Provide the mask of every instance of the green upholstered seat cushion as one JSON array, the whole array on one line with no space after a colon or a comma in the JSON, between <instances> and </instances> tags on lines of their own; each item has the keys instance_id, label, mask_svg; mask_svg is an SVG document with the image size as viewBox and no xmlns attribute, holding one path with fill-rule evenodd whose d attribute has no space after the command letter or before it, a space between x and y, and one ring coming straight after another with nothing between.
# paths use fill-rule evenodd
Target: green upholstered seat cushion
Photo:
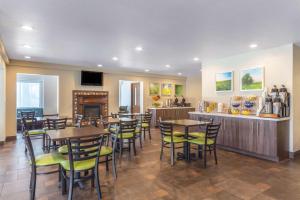
<instances>
[{"instance_id":1,"label":"green upholstered seat cushion","mask_svg":"<svg viewBox=\"0 0 300 200\"><path fill-rule=\"evenodd\" d=\"M140 127L144 128L148 128L149 126L149 124L147 123L142 123L142 126Z\"/></svg>"},{"instance_id":2,"label":"green upholstered seat cushion","mask_svg":"<svg viewBox=\"0 0 300 200\"><path fill-rule=\"evenodd\" d=\"M125 139L129 139L134 137L134 134L132 133L122 133L122 138ZM121 133L116 136L119 138L121 138Z\"/></svg>"},{"instance_id":3,"label":"green upholstered seat cushion","mask_svg":"<svg viewBox=\"0 0 300 200\"><path fill-rule=\"evenodd\" d=\"M206 134L203 132L190 132L188 135L192 137L200 138L204 138Z\"/></svg>"},{"instance_id":4,"label":"green upholstered seat cushion","mask_svg":"<svg viewBox=\"0 0 300 200\"><path fill-rule=\"evenodd\" d=\"M67 154L68 152L68 146L66 145L64 145L58 148L58 152L62 154Z\"/></svg>"},{"instance_id":5,"label":"green upholstered seat cushion","mask_svg":"<svg viewBox=\"0 0 300 200\"><path fill-rule=\"evenodd\" d=\"M173 139L173 143L181 143L186 141L187 140L181 137L175 137L174 135ZM172 143L171 142L171 136L166 136L162 139L166 142Z\"/></svg>"},{"instance_id":6,"label":"green upholstered seat cushion","mask_svg":"<svg viewBox=\"0 0 300 200\"><path fill-rule=\"evenodd\" d=\"M37 130L32 130L28 131L29 136L30 135L35 135L44 134L47 132L43 129L35 129Z\"/></svg>"},{"instance_id":7,"label":"green upholstered seat cushion","mask_svg":"<svg viewBox=\"0 0 300 200\"><path fill-rule=\"evenodd\" d=\"M185 133L178 131L173 131L173 136L180 137L185 135ZM168 135L172 135L170 133L166 132L163 134Z\"/></svg>"},{"instance_id":8,"label":"green upholstered seat cushion","mask_svg":"<svg viewBox=\"0 0 300 200\"><path fill-rule=\"evenodd\" d=\"M108 146L103 146L101 147L100 156L104 156L112 154L113 150L112 147Z\"/></svg>"},{"instance_id":9,"label":"green upholstered seat cushion","mask_svg":"<svg viewBox=\"0 0 300 200\"><path fill-rule=\"evenodd\" d=\"M66 159L60 154L58 153L50 153L48 154L43 154L35 157L36 165L37 166L46 166L55 165L60 163Z\"/></svg>"},{"instance_id":10,"label":"green upholstered seat cushion","mask_svg":"<svg viewBox=\"0 0 300 200\"><path fill-rule=\"evenodd\" d=\"M117 130L117 128L115 127L112 127L104 129L104 131L109 132L116 132Z\"/></svg>"},{"instance_id":11,"label":"green upholstered seat cushion","mask_svg":"<svg viewBox=\"0 0 300 200\"><path fill-rule=\"evenodd\" d=\"M204 145L205 143L205 138L198 138L194 139L188 140L189 143L200 145ZM211 145L214 144L214 140L210 139L207 139L207 145Z\"/></svg>"},{"instance_id":12,"label":"green upholstered seat cushion","mask_svg":"<svg viewBox=\"0 0 300 200\"><path fill-rule=\"evenodd\" d=\"M76 161L74 163L74 169L75 171L79 171L91 169L94 167L95 167L95 159L88 159L90 160ZM60 163L63 168L64 169L68 171L70 170L70 164L69 160L65 160Z\"/></svg>"}]
</instances>

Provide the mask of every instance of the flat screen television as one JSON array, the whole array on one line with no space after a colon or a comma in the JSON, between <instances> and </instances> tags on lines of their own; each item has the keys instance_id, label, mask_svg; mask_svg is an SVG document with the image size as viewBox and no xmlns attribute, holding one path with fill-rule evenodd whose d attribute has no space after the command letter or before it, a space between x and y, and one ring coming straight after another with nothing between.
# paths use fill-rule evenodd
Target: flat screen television
<instances>
[{"instance_id":1,"label":"flat screen television","mask_svg":"<svg viewBox=\"0 0 300 200\"><path fill-rule=\"evenodd\" d=\"M83 71L81 73L81 85L92 86L103 86L103 73L101 72L84 71Z\"/></svg>"}]
</instances>

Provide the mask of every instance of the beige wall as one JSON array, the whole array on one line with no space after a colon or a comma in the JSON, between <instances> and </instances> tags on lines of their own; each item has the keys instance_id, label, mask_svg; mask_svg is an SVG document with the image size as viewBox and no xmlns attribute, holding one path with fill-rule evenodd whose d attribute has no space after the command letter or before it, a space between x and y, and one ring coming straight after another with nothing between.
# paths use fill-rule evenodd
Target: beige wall
<instances>
[{"instance_id":1,"label":"beige wall","mask_svg":"<svg viewBox=\"0 0 300 200\"><path fill-rule=\"evenodd\" d=\"M202 97L202 76L201 72L200 72L193 75L188 76L186 80L186 90L187 102L190 102L194 108L195 106L197 110L198 109L197 107Z\"/></svg>"},{"instance_id":2,"label":"beige wall","mask_svg":"<svg viewBox=\"0 0 300 200\"><path fill-rule=\"evenodd\" d=\"M80 72L81 68L69 66L60 67L60 65L36 63L20 62L12 61L10 65L7 68L7 91L6 104L7 112L6 116L7 120L7 129L6 136L12 136L16 135L16 115L15 117L16 109L16 74L19 73L40 74L45 75L55 75L59 76L59 114L62 115L72 116L72 90L98 90L109 91L109 112L113 112L118 111L119 101L119 80L141 81L144 85L144 108L150 107L152 103L151 97L149 95L149 89L148 87L150 82L156 82L163 83L163 82L175 84L175 83L185 85L185 78L177 77L141 74L130 74L124 73L120 74L104 73L104 86L100 87L80 86Z\"/></svg>"},{"instance_id":3,"label":"beige wall","mask_svg":"<svg viewBox=\"0 0 300 200\"><path fill-rule=\"evenodd\" d=\"M293 132L294 130L293 139L292 137L293 141L294 151L296 151L300 150L300 114L299 109L300 111L300 104L297 102L300 102L300 47L294 45L293 58L293 101L295 102L293 105Z\"/></svg>"},{"instance_id":4,"label":"beige wall","mask_svg":"<svg viewBox=\"0 0 300 200\"><path fill-rule=\"evenodd\" d=\"M6 90L6 65L0 54L0 141L5 141L6 136L5 131L6 133L6 116L5 118L6 112L6 100L5 96Z\"/></svg>"},{"instance_id":5,"label":"beige wall","mask_svg":"<svg viewBox=\"0 0 300 200\"><path fill-rule=\"evenodd\" d=\"M293 45L289 44L275 48L263 50L258 50L247 53L234 56L211 62L203 63L202 76L202 99L207 100L228 103L229 105L230 97L234 95L249 95L253 94L257 95L261 95L262 91L256 92L240 92L240 87L239 73L241 69L246 68L258 66L263 66L265 70L265 87L271 89L273 85L277 85L279 87L283 84L287 87L293 98ZM225 71L234 71L234 91L225 93L215 93L215 72L223 72ZM290 124L290 152L300 149L300 144L294 144L293 139L296 133L293 132L293 117L291 117ZM290 115L293 116L293 113Z\"/></svg>"}]
</instances>

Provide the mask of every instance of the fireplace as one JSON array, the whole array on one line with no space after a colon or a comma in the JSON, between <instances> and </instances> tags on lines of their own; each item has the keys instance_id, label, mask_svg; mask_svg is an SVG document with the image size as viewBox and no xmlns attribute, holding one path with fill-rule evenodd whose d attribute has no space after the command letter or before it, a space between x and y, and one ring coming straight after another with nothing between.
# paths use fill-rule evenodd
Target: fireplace
<instances>
[{"instance_id":1,"label":"fireplace","mask_svg":"<svg viewBox=\"0 0 300 200\"><path fill-rule=\"evenodd\" d=\"M101 105L83 105L83 112L84 118L98 118L100 117L101 109Z\"/></svg>"},{"instance_id":2,"label":"fireplace","mask_svg":"<svg viewBox=\"0 0 300 200\"><path fill-rule=\"evenodd\" d=\"M74 90L73 93L73 119L75 119L76 114L78 114L82 115L86 118L98 118L102 115L103 116L107 116L108 114L108 92L106 91L94 91L78 90Z\"/></svg>"}]
</instances>

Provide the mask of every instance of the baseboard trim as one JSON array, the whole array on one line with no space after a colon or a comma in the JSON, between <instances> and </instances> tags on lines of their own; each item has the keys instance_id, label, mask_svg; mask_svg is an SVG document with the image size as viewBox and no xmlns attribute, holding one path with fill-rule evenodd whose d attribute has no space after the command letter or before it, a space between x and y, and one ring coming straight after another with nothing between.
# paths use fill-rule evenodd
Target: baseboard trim
<instances>
[{"instance_id":1,"label":"baseboard trim","mask_svg":"<svg viewBox=\"0 0 300 200\"><path fill-rule=\"evenodd\" d=\"M300 156L300 150L293 152L289 152L289 155L290 159L295 159L295 158Z\"/></svg>"},{"instance_id":2,"label":"baseboard trim","mask_svg":"<svg viewBox=\"0 0 300 200\"><path fill-rule=\"evenodd\" d=\"M16 136L7 136L6 138L6 142L13 141L17 140L16 139Z\"/></svg>"}]
</instances>

